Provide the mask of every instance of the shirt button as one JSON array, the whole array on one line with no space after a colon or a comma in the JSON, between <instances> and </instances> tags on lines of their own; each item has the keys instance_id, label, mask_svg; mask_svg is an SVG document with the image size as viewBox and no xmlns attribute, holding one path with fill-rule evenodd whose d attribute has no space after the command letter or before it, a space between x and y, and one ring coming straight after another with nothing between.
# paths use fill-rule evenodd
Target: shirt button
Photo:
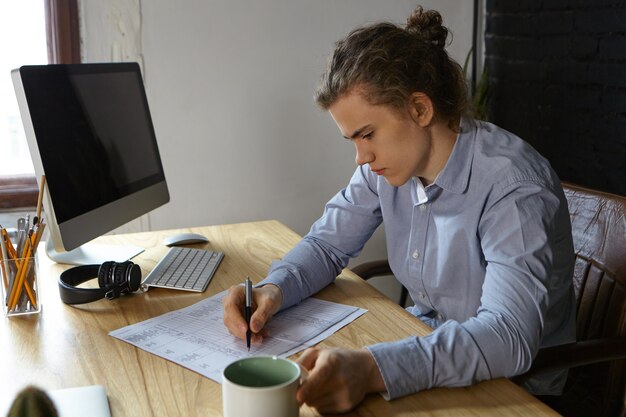
<instances>
[{"instance_id":1,"label":"shirt button","mask_svg":"<svg viewBox=\"0 0 626 417\"><path fill-rule=\"evenodd\" d=\"M436 317L439 321L443 321L444 318L442 314L440 313L439 314L438 313Z\"/></svg>"},{"instance_id":2,"label":"shirt button","mask_svg":"<svg viewBox=\"0 0 626 417\"><path fill-rule=\"evenodd\" d=\"M422 211L426 210L427 206L426 208L426 204L421 204L419 207L420 210Z\"/></svg>"},{"instance_id":3,"label":"shirt button","mask_svg":"<svg viewBox=\"0 0 626 417\"><path fill-rule=\"evenodd\" d=\"M424 299L425 298L425 294L421 291L418 292L418 296L420 299Z\"/></svg>"},{"instance_id":4,"label":"shirt button","mask_svg":"<svg viewBox=\"0 0 626 417\"><path fill-rule=\"evenodd\" d=\"M412 258L416 259L420 259L419 258L420 255L418 250L415 250L412 254Z\"/></svg>"}]
</instances>

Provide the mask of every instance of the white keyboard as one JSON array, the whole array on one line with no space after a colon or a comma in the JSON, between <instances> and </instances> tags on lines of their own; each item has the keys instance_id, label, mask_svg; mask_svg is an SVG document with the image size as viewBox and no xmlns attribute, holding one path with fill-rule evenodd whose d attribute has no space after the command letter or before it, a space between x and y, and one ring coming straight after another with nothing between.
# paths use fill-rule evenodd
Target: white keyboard
<instances>
[{"instance_id":1,"label":"white keyboard","mask_svg":"<svg viewBox=\"0 0 626 417\"><path fill-rule=\"evenodd\" d=\"M200 292L205 291L213 276L224 256L223 252L218 252L207 250L182 247L172 247L163 257L142 283L148 286Z\"/></svg>"}]
</instances>

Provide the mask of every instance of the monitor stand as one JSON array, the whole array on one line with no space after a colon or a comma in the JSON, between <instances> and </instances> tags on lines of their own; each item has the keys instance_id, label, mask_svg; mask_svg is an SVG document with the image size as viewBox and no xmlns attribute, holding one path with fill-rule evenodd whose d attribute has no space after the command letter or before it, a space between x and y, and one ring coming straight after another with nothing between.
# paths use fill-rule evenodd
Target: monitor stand
<instances>
[{"instance_id":1,"label":"monitor stand","mask_svg":"<svg viewBox=\"0 0 626 417\"><path fill-rule=\"evenodd\" d=\"M146 250L141 247L128 245L124 246L120 245L108 245L92 243L86 243L77 248L70 251L66 251L60 252L55 249L51 238L46 243L46 253L50 259L58 263L80 265L101 264L108 261L123 262L128 260Z\"/></svg>"}]
</instances>

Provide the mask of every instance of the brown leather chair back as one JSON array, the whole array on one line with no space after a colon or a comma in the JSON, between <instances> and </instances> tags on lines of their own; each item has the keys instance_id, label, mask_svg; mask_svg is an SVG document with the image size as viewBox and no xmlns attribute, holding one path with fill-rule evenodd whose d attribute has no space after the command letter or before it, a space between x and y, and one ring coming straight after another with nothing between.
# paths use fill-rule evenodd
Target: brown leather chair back
<instances>
[{"instance_id":1,"label":"brown leather chair back","mask_svg":"<svg viewBox=\"0 0 626 417\"><path fill-rule=\"evenodd\" d=\"M577 341L626 335L626 198L564 183L564 189L569 206L576 259L574 275L574 284L577 302ZM618 360L571 369L566 394L590 403L592 415L618 416L624 408L626 380L626 360Z\"/></svg>"},{"instance_id":2,"label":"brown leather chair back","mask_svg":"<svg viewBox=\"0 0 626 417\"><path fill-rule=\"evenodd\" d=\"M581 187L567 183L562 183L568 201L576 259L573 281L577 300L577 342L565 345L541 348L530 371L513 379L520 383L538 372L571 368L563 397L540 397L564 416L626 416L625 404L626 396L626 359L617 359L626 357L625 343L626 329L626 198ZM392 274L386 259L359 265L351 269L365 279Z\"/></svg>"}]
</instances>

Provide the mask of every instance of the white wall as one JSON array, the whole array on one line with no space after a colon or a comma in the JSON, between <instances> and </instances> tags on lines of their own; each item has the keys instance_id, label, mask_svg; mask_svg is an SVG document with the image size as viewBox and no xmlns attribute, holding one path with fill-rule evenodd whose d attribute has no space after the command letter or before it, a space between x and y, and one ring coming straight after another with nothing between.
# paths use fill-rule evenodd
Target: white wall
<instances>
[{"instance_id":1,"label":"white wall","mask_svg":"<svg viewBox=\"0 0 626 417\"><path fill-rule=\"evenodd\" d=\"M417 3L407 0L267 0L263 1L207 0L83 0L79 2L81 12L83 62L134 60L141 62L150 106L172 201L126 229L159 229L271 219L278 219L300 234L306 234L311 223L321 214L325 202L348 181L355 167L353 146L342 138L329 115L317 109L312 100L312 94L335 42L355 26L380 20L403 23ZM426 8L437 8L455 37L448 51L461 63L471 46L472 1L431 0L420 3ZM386 256L382 233L377 233L357 262Z\"/></svg>"}]
</instances>

